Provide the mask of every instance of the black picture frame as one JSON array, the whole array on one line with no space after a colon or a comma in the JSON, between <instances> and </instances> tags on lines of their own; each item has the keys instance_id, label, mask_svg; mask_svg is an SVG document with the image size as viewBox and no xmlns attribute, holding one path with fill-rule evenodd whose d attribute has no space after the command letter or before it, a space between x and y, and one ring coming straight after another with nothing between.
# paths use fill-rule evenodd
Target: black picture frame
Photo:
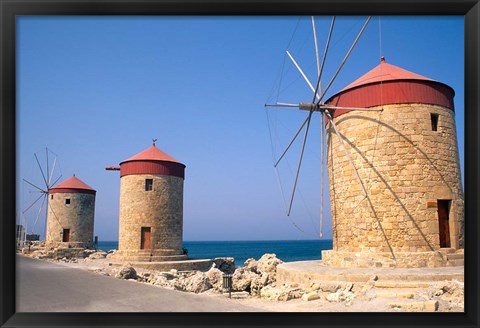
<instances>
[{"instance_id":1,"label":"black picture frame","mask_svg":"<svg viewBox=\"0 0 480 328\"><path fill-rule=\"evenodd\" d=\"M1 215L0 224L0 278L1 282L0 303L0 323L2 327L37 326L113 327L130 326L134 327L155 326L163 327L194 326L244 326L253 327L276 326L315 327L320 326L349 327L373 326L444 327L478 327L479 263L478 195L479 175L479 128L480 92L479 75L480 5L478 0L396 0L392 1L384 0L235 0L111 0L0 0L0 60L1 140L0 181L2 197L0 204ZM16 171L15 164L16 149L15 78L15 17L19 15L333 15L463 15L465 19L465 146L465 250L465 313L247 313L87 313L15 313L15 187Z\"/></svg>"}]
</instances>

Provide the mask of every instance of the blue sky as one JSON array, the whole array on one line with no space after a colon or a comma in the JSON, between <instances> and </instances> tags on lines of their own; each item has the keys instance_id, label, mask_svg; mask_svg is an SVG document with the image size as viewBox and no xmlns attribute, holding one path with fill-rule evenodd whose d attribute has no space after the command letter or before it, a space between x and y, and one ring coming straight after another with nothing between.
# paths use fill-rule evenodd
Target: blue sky
<instances>
[{"instance_id":1,"label":"blue sky","mask_svg":"<svg viewBox=\"0 0 480 328\"><path fill-rule=\"evenodd\" d=\"M299 153L298 141L276 171L272 159L280 154L305 117L305 113L289 109L264 109L264 103L279 101L288 102L311 101L311 92L284 52L288 48L310 79L315 80L315 59L310 17L165 17L18 17L17 24L17 219L33 228L37 209L33 208L22 214L32 200L31 189L21 179L40 182L34 152L42 163L46 146L58 156L55 170L62 174L61 181L74 174L96 190L95 234L102 240L116 240L118 235L119 173L104 170L105 166L115 165L150 146L153 138L158 138L157 146L186 165L184 201L184 240L247 240L318 239L320 186L318 117L310 134L291 217L285 215ZM464 123L464 17L373 17L359 42L327 94L327 98L377 65L382 54L389 63L450 85L455 91L456 121L462 171L464 159L463 147ZM326 85L344 57L366 17L339 17L336 23L322 81ZM316 22L320 50L322 54L331 17L317 17ZM331 223L327 198L325 199L324 238L331 238ZM35 232L44 234L44 218L41 214L35 225Z\"/></svg>"}]
</instances>

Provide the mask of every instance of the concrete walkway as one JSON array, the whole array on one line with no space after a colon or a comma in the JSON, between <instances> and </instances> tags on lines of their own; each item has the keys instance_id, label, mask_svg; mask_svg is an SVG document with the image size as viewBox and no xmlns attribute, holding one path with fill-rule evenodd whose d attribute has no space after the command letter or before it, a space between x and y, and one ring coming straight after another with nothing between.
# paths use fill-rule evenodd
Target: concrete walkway
<instances>
[{"instance_id":1,"label":"concrete walkway","mask_svg":"<svg viewBox=\"0 0 480 328\"><path fill-rule=\"evenodd\" d=\"M225 296L199 295L164 289L132 281L127 281L104 276L58 264L17 255L17 283L16 288L17 312L254 312L265 311L264 309L238 304L238 300L229 299Z\"/></svg>"}]
</instances>

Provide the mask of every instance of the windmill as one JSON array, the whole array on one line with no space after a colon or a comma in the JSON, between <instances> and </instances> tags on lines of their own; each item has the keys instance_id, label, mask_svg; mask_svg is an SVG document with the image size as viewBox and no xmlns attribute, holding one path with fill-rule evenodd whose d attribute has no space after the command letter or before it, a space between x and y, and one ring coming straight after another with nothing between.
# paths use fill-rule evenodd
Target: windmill
<instances>
[{"instance_id":1,"label":"windmill","mask_svg":"<svg viewBox=\"0 0 480 328\"><path fill-rule=\"evenodd\" d=\"M26 226L35 235L37 223L41 217L46 224L48 201L48 190L60 180L62 176L60 167L58 161L58 156L46 147L45 149L34 153L34 165L33 172L30 177L22 179L26 191L25 200L24 202L27 204L21 213L25 220ZM29 221L34 221L31 225Z\"/></svg>"},{"instance_id":2,"label":"windmill","mask_svg":"<svg viewBox=\"0 0 480 328\"><path fill-rule=\"evenodd\" d=\"M381 109L350 107L341 107L325 104L323 100L326 94L342 69L359 40L372 17L368 17L356 37L337 69L327 84L325 88L322 88L322 75L329 49L335 24L335 15L332 19L323 54L321 58L319 54L316 30L314 17L311 17L317 69L317 80L314 86L308 78L289 50L286 50L286 54L307 84L309 88L313 93L312 101L308 102L290 103L277 102L273 104L266 104L265 107L287 107L296 108L308 112L306 117L290 142L283 152L275 162L274 168L280 163L290 149L292 145L303 130L305 130L291 195L287 213L288 217L291 212L303 159L310 126L312 119L313 113L319 113L321 122L320 141L321 164L320 185L320 238L323 238L323 185L324 183L323 178L325 162L325 133L326 121L332 127L352 168L357 180L367 198L367 192L356 168L351 159L342 137L339 133L333 119L333 114L335 110L361 111L381 111Z\"/></svg>"}]
</instances>

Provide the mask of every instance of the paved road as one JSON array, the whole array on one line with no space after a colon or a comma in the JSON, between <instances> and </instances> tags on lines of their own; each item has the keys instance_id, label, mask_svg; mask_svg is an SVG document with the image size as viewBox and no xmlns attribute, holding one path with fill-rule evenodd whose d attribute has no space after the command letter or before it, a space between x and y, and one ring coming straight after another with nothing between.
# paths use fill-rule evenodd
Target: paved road
<instances>
[{"instance_id":1,"label":"paved road","mask_svg":"<svg viewBox=\"0 0 480 328\"><path fill-rule=\"evenodd\" d=\"M16 288L17 298L17 312L239 312L255 312L263 310L238 304L238 300L215 296L193 294L164 289L132 281L126 281L100 275L79 269L71 268L64 265L34 259L17 255L17 284Z\"/></svg>"}]
</instances>

